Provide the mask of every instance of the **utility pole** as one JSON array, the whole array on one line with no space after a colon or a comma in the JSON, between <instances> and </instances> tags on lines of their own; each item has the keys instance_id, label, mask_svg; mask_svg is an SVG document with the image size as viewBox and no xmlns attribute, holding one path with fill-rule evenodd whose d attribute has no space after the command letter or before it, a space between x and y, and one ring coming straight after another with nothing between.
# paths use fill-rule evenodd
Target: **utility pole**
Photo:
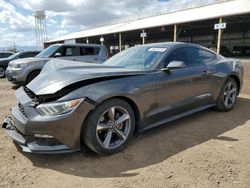
<instances>
[{"instance_id":1,"label":"utility pole","mask_svg":"<svg viewBox=\"0 0 250 188\"><path fill-rule=\"evenodd\" d=\"M219 55L220 51L221 43L222 29L220 27L218 30L218 34L217 47L217 52ZM222 18L223 17L219 18L219 24L222 24L222 20L223 22Z\"/></svg>"},{"instance_id":2,"label":"utility pole","mask_svg":"<svg viewBox=\"0 0 250 188\"><path fill-rule=\"evenodd\" d=\"M177 40L177 24L175 24L174 27L174 42L178 41Z\"/></svg>"},{"instance_id":3,"label":"utility pole","mask_svg":"<svg viewBox=\"0 0 250 188\"><path fill-rule=\"evenodd\" d=\"M119 50L121 53L122 49L122 35L120 31L119 36Z\"/></svg>"}]
</instances>

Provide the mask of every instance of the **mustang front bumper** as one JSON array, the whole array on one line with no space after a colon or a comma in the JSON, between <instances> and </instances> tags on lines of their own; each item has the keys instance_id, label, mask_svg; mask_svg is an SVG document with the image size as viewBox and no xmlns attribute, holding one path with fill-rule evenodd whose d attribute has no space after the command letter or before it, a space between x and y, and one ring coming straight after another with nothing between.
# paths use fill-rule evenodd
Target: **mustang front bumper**
<instances>
[{"instance_id":1,"label":"mustang front bumper","mask_svg":"<svg viewBox=\"0 0 250 188\"><path fill-rule=\"evenodd\" d=\"M7 117L4 121L2 126L7 131L5 131L7 135L15 141L21 148L24 152L33 153L51 154L55 154L71 152L79 151L79 149L70 149L68 146L64 145L55 139L53 138L39 138L32 136L27 136L22 134L14 125L11 117Z\"/></svg>"},{"instance_id":2,"label":"mustang front bumper","mask_svg":"<svg viewBox=\"0 0 250 188\"><path fill-rule=\"evenodd\" d=\"M13 107L11 110L11 117L7 117L4 121L2 126L5 130L7 135L11 138L21 147L24 152L40 153L49 154L71 152L76 151L81 149L81 135L82 127L84 120L91 109L93 109L93 105L90 104L84 100L82 102L75 111L68 114L64 114L59 116L42 116L35 110L33 102L31 98L27 94L22 87L16 91L16 95L19 102L18 107Z\"/></svg>"}]
</instances>

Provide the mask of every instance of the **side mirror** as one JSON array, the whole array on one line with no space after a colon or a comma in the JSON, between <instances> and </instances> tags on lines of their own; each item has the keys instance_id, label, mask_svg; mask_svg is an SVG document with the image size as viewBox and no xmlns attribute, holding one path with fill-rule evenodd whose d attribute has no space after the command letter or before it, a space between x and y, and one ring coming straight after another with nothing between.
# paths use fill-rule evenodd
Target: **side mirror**
<instances>
[{"instance_id":1,"label":"side mirror","mask_svg":"<svg viewBox=\"0 0 250 188\"><path fill-rule=\"evenodd\" d=\"M166 68L160 69L163 71L170 71L171 70L184 68L186 66L184 62L182 61L171 61Z\"/></svg>"},{"instance_id":2,"label":"side mirror","mask_svg":"<svg viewBox=\"0 0 250 188\"><path fill-rule=\"evenodd\" d=\"M61 53L57 53L53 56L56 58L57 57L61 57L63 55Z\"/></svg>"}]
</instances>

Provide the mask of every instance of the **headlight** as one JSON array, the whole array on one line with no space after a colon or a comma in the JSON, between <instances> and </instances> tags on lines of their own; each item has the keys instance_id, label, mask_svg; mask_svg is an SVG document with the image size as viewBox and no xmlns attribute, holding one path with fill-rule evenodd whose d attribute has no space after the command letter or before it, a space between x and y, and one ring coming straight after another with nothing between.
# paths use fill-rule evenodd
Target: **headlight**
<instances>
[{"instance_id":1,"label":"headlight","mask_svg":"<svg viewBox=\"0 0 250 188\"><path fill-rule=\"evenodd\" d=\"M14 68L17 68L21 69L27 65L28 64L23 63L21 64L16 64L16 67Z\"/></svg>"},{"instance_id":2,"label":"headlight","mask_svg":"<svg viewBox=\"0 0 250 188\"><path fill-rule=\"evenodd\" d=\"M37 106L36 109L38 112L40 114L44 116L50 116L59 115L71 112L72 111L76 108L77 108L80 103L81 103L83 99L77 99L75 100L67 101L63 102L59 102L43 104Z\"/></svg>"},{"instance_id":3,"label":"headlight","mask_svg":"<svg viewBox=\"0 0 250 188\"><path fill-rule=\"evenodd\" d=\"M27 65L28 64L22 63L18 64L9 64L9 67L15 69L21 69Z\"/></svg>"}]
</instances>

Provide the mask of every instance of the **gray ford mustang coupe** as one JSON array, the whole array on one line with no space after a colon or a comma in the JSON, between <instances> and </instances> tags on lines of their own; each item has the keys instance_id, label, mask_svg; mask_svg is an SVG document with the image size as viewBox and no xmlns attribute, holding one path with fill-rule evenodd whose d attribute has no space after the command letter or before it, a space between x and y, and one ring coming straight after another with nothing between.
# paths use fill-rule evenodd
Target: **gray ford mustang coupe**
<instances>
[{"instance_id":1,"label":"gray ford mustang coupe","mask_svg":"<svg viewBox=\"0 0 250 188\"><path fill-rule=\"evenodd\" d=\"M211 107L224 112L232 110L243 83L243 67L239 61L234 59L228 59L216 54L208 49L198 45L182 43L159 43L133 47L114 56L102 64L79 63L56 59L49 62L44 68L39 76L28 85L17 90L16 94L18 105L11 109L12 116L5 119L3 126L7 133L25 152L42 153L59 153L75 151L87 147L99 154L106 155L113 154L122 150L131 139L135 133L154 127Z\"/></svg>"}]
</instances>

